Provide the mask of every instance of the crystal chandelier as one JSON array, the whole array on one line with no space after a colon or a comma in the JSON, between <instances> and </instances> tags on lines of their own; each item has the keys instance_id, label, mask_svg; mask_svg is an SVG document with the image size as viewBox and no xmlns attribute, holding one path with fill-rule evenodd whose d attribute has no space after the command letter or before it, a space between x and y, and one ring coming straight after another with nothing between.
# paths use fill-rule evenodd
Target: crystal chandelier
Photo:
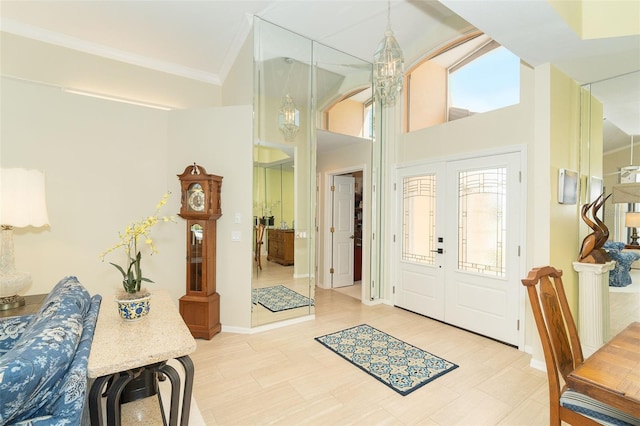
<instances>
[{"instance_id":1,"label":"crystal chandelier","mask_svg":"<svg viewBox=\"0 0 640 426\"><path fill-rule=\"evenodd\" d=\"M402 91L404 75L404 63L403 52L393 34L390 22L390 0L389 0L387 14L388 21L385 35L378 47L374 55L374 77L376 94L381 102L383 106L393 106L396 100L396 96Z\"/></svg>"},{"instance_id":2,"label":"crystal chandelier","mask_svg":"<svg viewBox=\"0 0 640 426\"><path fill-rule=\"evenodd\" d=\"M285 95L279 110L278 119L279 128L286 141L292 141L298 133L299 127L299 113L289 93L289 81L295 64L293 58L285 58L285 62L289 64L289 69L286 82L285 83Z\"/></svg>"},{"instance_id":3,"label":"crystal chandelier","mask_svg":"<svg viewBox=\"0 0 640 426\"><path fill-rule=\"evenodd\" d=\"M279 110L279 128L286 141L292 141L298 133L299 127L299 112L289 94L287 93Z\"/></svg>"}]
</instances>

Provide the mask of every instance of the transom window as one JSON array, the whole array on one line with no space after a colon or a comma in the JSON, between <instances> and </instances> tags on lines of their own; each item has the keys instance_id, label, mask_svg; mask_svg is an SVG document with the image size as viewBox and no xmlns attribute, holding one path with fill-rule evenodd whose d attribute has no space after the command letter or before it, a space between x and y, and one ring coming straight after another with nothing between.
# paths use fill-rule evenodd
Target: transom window
<instances>
[{"instance_id":1,"label":"transom window","mask_svg":"<svg viewBox=\"0 0 640 426\"><path fill-rule=\"evenodd\" d=\"M519 103L520 95L520 61L518 57L484 34L476 34L441 50L410 71L407 76L407 92L406 96L407 110L406 131L413 131L480 113L490 111Z\"/></svg>"}]
</instances>

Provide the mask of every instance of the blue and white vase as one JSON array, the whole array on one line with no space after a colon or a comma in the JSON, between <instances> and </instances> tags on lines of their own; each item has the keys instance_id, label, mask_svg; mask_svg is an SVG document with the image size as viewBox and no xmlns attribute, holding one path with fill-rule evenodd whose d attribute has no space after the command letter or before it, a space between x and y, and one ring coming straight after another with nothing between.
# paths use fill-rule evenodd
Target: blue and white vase
<instances>
[{"instance_id":1,"label":"blue and white vase","mask_svg":"<svg viewBox=\"0 0 640 426\"><path fill-rule=\"evenodd\" d=\"M150 304L151 294L146 296L134 299L116 299L118 310L120 317L126 321L135 321L143 318L150 312Z\"/></svg>"}]
</instances>

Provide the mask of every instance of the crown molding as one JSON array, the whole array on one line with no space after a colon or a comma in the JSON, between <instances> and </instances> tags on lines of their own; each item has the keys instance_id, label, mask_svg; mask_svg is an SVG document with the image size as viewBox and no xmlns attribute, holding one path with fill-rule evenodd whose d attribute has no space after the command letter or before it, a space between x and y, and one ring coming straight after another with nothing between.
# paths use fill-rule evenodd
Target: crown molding
<instances>
[{"instance_id":1,"label":"crown molding","mask_svg":"<svg viewBox=\"0 0 640 426\"><path fill-rule=\"evenodd\" d=\"M4 18L0 18L0 30L9 33L43 42L90 54L162 72L207 83L221 86L221 80L218 75L168 62L162 61L112 48L55 32L32 26Z\"/></svg>"}]
</instances>

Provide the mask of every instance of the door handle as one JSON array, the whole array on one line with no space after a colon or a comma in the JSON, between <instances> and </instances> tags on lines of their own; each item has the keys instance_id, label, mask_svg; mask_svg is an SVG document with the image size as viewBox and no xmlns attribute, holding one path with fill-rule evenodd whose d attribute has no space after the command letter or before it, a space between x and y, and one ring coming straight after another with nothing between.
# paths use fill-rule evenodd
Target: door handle
<instances>
[{"instance_id":1,"label":"door handle","mask_svg":"<svg viewBox=\"0 0 640 426\"><path fill-rule=\"evenodd\" d=\"M431 250L429 251L437 253L439 254L443 254L444 252L445 251L441 248L436 249L438 250Z\"/></svg>"},{"instance_id":2,"label":"door handle","mask_svg":"<svg viewBox=\"0 0 640 426\"><path fill-rule=\"evenodd\" d=\"M348 238L352 239L355 239L355 235L352 235Z\"/></svg>"}]
</instances>

